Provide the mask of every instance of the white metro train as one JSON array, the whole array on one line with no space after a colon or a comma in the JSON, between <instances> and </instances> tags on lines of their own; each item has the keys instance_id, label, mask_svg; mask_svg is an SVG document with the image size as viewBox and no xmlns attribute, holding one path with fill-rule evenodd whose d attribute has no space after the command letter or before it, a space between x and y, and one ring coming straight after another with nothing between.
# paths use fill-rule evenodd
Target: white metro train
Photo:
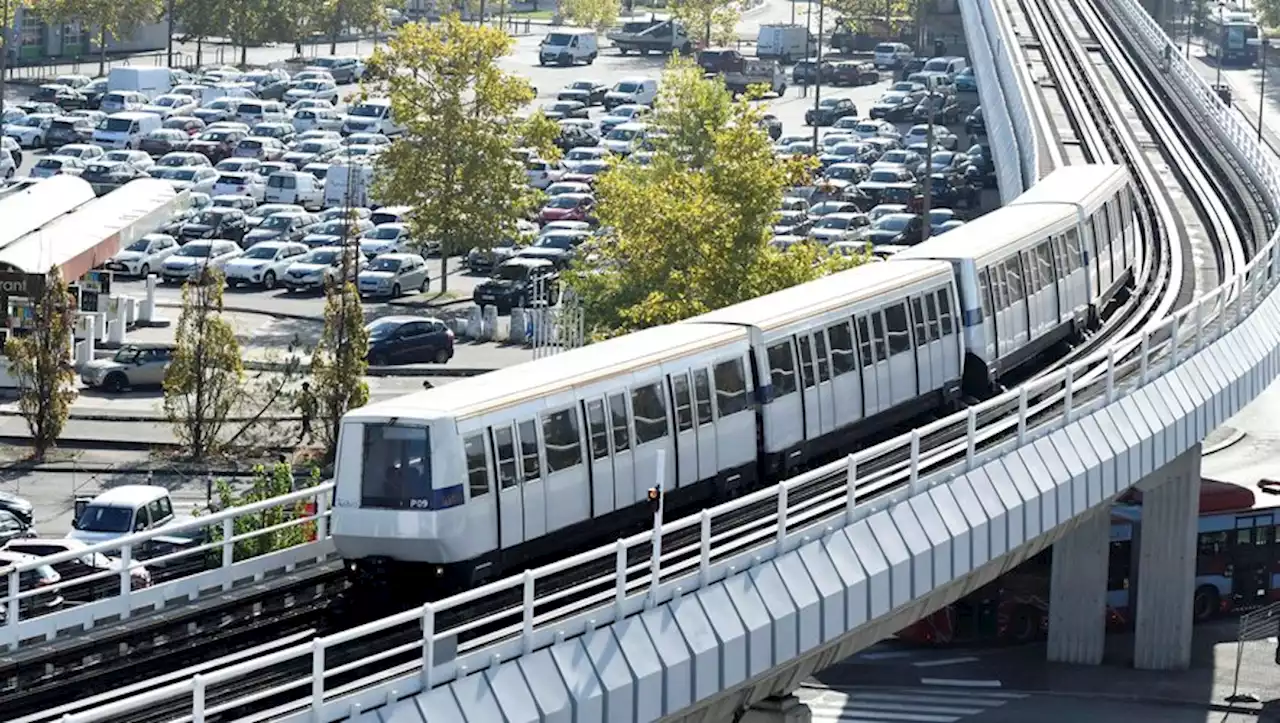
<instances>
[{"instance_id":1,"label":"white metro train","mask_svg":"<svg viewBox=\"0 0 1280 723\"><path fill-rule=\"evenodd\" d=\"M1122 166L1096 165L1059 169L1014 203L880 264L870 264L672 325L649 329L550 357L354 410L343 418L337 459L333 538L357 581L395 583L395 590L426 596L469 586L590 544L607 542L648 519L646 492L656 482L659 451L665 451L666 508L670 517L771 481L911 419L956 404L965 386L987 387L1052 344L1083 331L1134 274L1139 253L1129 175Z\"/></svg>"}]
</instances>

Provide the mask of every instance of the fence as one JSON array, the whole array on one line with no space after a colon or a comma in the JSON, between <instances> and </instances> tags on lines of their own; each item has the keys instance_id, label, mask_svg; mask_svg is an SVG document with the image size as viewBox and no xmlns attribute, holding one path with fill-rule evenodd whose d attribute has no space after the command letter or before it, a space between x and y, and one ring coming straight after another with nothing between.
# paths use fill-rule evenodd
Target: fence
<instances>
[{"instance_id":1,"label":"fence","mask_svg":"<svg viewBox=\"0 0 1280 723\"><path fill-rule=\"evenodd\" d=\"M1280 677L1277 673L1277 666L1280 662L1280 643L1276 640L1280 632L1280 601L1240 616L1238 627L1235 666L1231 695L1225 699L1231 703L1260 702L1260 697L1253 692L1242 692L1240 688L1242 669L1247 665L1251 671L1267 671L1264 675L1274 684L1270 687L1274 693L1280 686L1275 685Z\"/></svg>"}]
</instances>

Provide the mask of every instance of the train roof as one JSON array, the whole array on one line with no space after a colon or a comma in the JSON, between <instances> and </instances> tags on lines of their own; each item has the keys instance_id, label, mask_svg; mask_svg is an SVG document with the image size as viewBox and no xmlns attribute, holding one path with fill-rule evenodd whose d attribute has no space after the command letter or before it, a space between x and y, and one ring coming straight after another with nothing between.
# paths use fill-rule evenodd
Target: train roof
<instances>
[{"instance_id":1,"label":"train roof","mask_svg":"<svg viewBox=\"0 0 1280 723\"><path fill-rule=\"evenodd\" d=\"M1027 204L1041 204L1047 201L1074 201L1091 208L1111 197L1118 184L1127 183L1128 177L1127 168L1117 164L1087 164L1062 167L1052 172L1016 198L1005 207L1010 207Z\"/></svg>"},{"instance_id":2,"label":"train roof","mask_svg":"<svg viewBox=\"0 0 1280 723\"><path fill-rule=\"evenodd\" d=\"M747 331L741 327L674 324L643 330L537 360L523 363L438 387L375 403L350 412L348 416L358 418L383 417L434 418L445 416L463 418L544 398L619 376L655 367L663 363L748 341Z\"/></svg>"},{"instance_id":3,"label":"train roof","mask_svg":"<svg viewBox=\"0 0 1280 723\"><path fill-rule=\"evenodd\" d=\"M892 263L867 263L851 269L686 320L684 324L745 324L767 331L786 326L867 299L877 298L901 286L936 277L951 278L951 267L944 263L928 261L899 262L896 258Z\"/></svg>"}]
</instances>

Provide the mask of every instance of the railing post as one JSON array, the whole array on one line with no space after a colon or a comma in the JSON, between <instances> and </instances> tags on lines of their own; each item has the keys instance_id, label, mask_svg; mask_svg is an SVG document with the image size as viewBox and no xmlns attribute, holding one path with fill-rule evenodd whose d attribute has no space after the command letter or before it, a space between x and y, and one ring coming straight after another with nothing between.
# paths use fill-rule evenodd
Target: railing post
<instances>
[{"instance_id":1,"label":"railing post","mask_svg":"<svg viewBox=\"0 0 1280 723\"><path fill-rule=\"evenodd\" d=\"M1074 387L1074 370L1073 366L1069 364L1064 369L1065 374L1064 381L1064 419L1066 423L1070 423L1072 414Z\"/></svg>"},{"instance_id":2,"label":"railing post","mask_svg":"<svg viewBox=\"0 0 1280 723\"><path fill-rule=\"evenodd\" d=\"M626 597L627 577L627 549L624 541L620 539L616 542L615 583L615 595L616 619L621 620L624 615L624 604Z\"/></svg>"},{"instance_id":3,"label":"railing post","mask_svg":"<svg viewBox=\"0 0 1280 723\"><path fill-rule=\"evenodd\" d=\"M1194 322L1195 326L1194 333L1194 348L1197 353L1202 349L1204 318L1204 296L1196 301L1194 309Z\"/></svg>"},{"instance_id":4,"label":"railing post","mask_svg":"<svg viewBox=\"0 0 1280 723\"><path fill-rule=\"evenodd\" d=\"M316 723L321 723L321 716L324 702L325 686L325 643L323 638L315 638L312 642L312 702L311 706L312 720Z\"/></svg>"},{"instance_id":5,"label":"railing post","mask_svg":"<svg viewBox=\"0 0 1280 723\"><path fill-rule=\"evenodd\" d=\"M919 478L920 435L918 430L912 430L910 438L910 478L909 483L913 490Z\"/></svg>"},{"instance_id":6,"label":"railing post","mask_svg":"<svg viewBox=\"0 0 1280 723\"><path fill-rule=\"evenodd\" d=\"M1029 395L1027 385L1025 384L1020 387L1019 396L1018 415L1017 442L1018 446L1022 446L1025 442L1027 427L1028 397Z\"/></svg>"},{"instance_id":7,"label":"railing post","mask_svg":"<svg viewBox=\"0 0 1280 723\"><path fill-rule=\"evenodd\" d=\"M847 481L846 504L846 524L853 524L857 500L856 494L857 490L857 463L856 458L852 453L847 458Z\"/></svg>"},{"instance_id":8,"label":"railing post","mask_svg":"<svg viewBox=\"0 0 1280 723\"><path fill-rule=\"evenodd\" d=\"M222 563L222 567L228 567L234 564L234 544L233 539L235 535L234 528L234 517L228 517L222 521L222 539L221 543Z\"/></svg>"},{"instance_id":9,"label":"railing post","mask_svg":"<svg viewBox=\"0 0 1280 723\"><path fill-rule=\"evenodd\" d=\"M788 489L785 483L779 483L777 486L777 525L775 542L776 546L776 555L781 556L784 552L784 544L787 528Z\"/></svg>"},{"instance_id":10,"label":"railing post","mask_svg":"<svg viewBox=\"0 0 1280 723\"><path fill-rule=\"evenodd\" d=\"M1179 347L1180 323L1180 316L1175 315L1172 317L1171 330L1171 349L1169 357L1169 364L1166 371L1171 371L1178 365Z\"/></svg>"},{"instance_id":11,"label":"railing post","mask_svg":"<svg viewBox=\"0 0 1280 723\"><path fill-rule=\"evenodd\" d=\"M206 685L205 675L201 674L194 674L192 681L193 685L192 692L192 723L205 723Z\"/></svg>"},{"instance_id":12,"label":"railing post","mask_svg":"<svg viewBox=\"0 0 1280 723\"><path fill-rule=\"evenodd\" d=\"M1109 405L1115 398L1115 371L1116 351L1115 347L1110 347L1108 354L1106 372L1106 398Z\"/></svg>"},{"instance_id":13,"label":"railing post","mask_svg":"<svg viewBox=\"0 0 1280 723\"><path fill-rule=\"evenodd\" d=\"M422 652L423 656L422 681L424 692L430 691L433 683L435 618L434 603L429 602L423 605L422 613L423 647Z\"/></svg>"},{"instance_id":14,"label":"railing post","mask_svg":"<svg viewBox=\"0 0 1280 723\"><path fill-rule=\"evenodd\" d=\"M328 506L327 493L320 493L316 495L316 517L315 521L316 537L317 541L326 539L328 536L328 516L327 518Z\"/></svg>"},{"instance_id":15,"label":"railing post","mask_svg":"<svg viewBox=\"0 0 1280 723\"><path fill-rule=\"evenodd\" d=\"M1147 384L1149 371L1149 362L1148 358L1150 351L1150 333L1144 333L1142 336L1140 350L1140 380L1143 385Z\"/></svg>"},{"instance_id":16,"label":"railing post","mask_svg":"<svg viewBox=\"0 0 1280 723\"><path fill-rule=\"evenodd\" d=\"M966 471L971 471L975 461L976 447L977 412L975 406L969 406L967 414L966 451Z\"/></svg>"},{"instance_id":17,"label":"railing post","mask_svg":"<svg viewBox=\"0 0 1280 723\"><path fill-rule=\"evenodd\" d=\"M532 570L525 570L523 580L523 598L522 627L523 649L526 655L532 652L532 638L534 623L535 586L535 577Z\"/></svg>"},{"instance_id":18,"label":"railing post","mask_svg":"<svg viewBox=\"0 0 1280 723\"><path fill-rule=\"evenodd\" d=\"M132 561L132 545L128 544L121 547L119 580L120 582L120 595L125 596L130 593L132 585L132 577L131 573ZM128 607L127 605L123 608L127 611Z\"/></svg>"},{"instance_id":19,"label":"railing post","mask_svg":"<svg viewBox=\"0 0 1280 723\"><path fill-rule=\"evenodd\" d=\"M711 514L705 507L700 514L700 560L699 564L700 582L700 587L705 587L710 584L711 544Z\"/></svg>"},{"instance_id":20,"label":"railing post","mask_svg":"<svg viewBox=\"0 0 1280 723\"><path fill-rule=\"evenodd\" d=\"M8 602L5 609L6 617L6 624L9 626L16 626L20 618L20 602L19 598L20 590L20 575L17 565L11 565L8 577ZM16 645L18 641L15 637L14 644Z\"/></svg>"}]
</instances>

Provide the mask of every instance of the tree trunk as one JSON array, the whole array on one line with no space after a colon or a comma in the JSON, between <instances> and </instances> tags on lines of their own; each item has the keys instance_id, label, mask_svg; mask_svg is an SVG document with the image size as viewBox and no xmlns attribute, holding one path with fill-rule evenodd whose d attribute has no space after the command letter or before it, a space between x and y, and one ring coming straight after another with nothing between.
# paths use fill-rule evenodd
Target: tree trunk
<instances>
[{"instance_id":1,"label":"tree trunk","mask_svg":"<svg viewBox=\"0 0 1280 723\"><path fill-rule=\"evenodd\" d=\"M197 41L197 51L195 60L196 68L202 67L203 38L198 36Z\"/></svg>"},{"instance_id":2,"label":"tree trunk","mask_svg":"<svg viewBox=\"0 0 1280 723\"><path fill-rule=\"evenodd\" d=\"M98 75L102 76L106 74L106 67L107 47L106 42L107 32L104 26L100 31L99 68Z\"/></svg>"},{"instance_id":3,"label":"tree trunk","mask_svg":"<svg viewBox=\"0 0 1280 723\"><path fill-rule=\"evenodd\" d=\"M442 246L440 253L440 288L441 294L447 291L448 285L448 270L447 268L449 256L445 251Z\"/></svg>"},{"instance_id":4,"label":"tree trunk","mask_svg":"<svg viewBox=\"0 0 1280 723\"><path fill-rule=\"evenodd\" d=\"M3 137L4 131L4 119L5 98L7 78L7 64L10 32L8 27L0 27L0 137ZM0 0L0 3L6 3L6 9L8 0Z\"/></svg>"}]
</instances>

